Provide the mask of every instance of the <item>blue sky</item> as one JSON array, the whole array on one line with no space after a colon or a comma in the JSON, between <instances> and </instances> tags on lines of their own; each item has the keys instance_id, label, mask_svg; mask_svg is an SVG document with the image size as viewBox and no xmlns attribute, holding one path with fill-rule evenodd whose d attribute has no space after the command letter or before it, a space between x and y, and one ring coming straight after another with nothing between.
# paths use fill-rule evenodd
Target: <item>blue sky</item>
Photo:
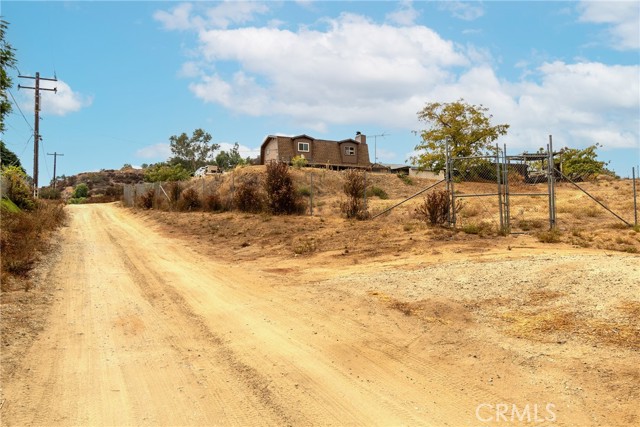
<instances>
[{"instance_id":1,"label":"blue sky","mask_svg":"<svg viewBox=\"0 0 640 427\"><path fill-rule=\"evenodd\" d=\"M538 150L553 135L555 148L568 147L582 148L598 142L604 146L599 154L621 176L630 176L632 166L640 165L640 2L413 2L361 1L179 2L49 2L1 1L1 14L9 24L7 39L16 50L19 71L24 75L58 76L58 93L43 92L40 184L48 182L53 172L53 158L44 153L65 153L58 160L58 175L163 161L169 156L168 137L203 127L223 149L238 141L245 155L256 155L266 134L303 134L338 140L353 137L358 130L369 136L370 155L373 160L375 138L378 161L403 164L419 140L412 131L424 128L415 115L428 101L450 102L460 98L488 107L495 123L510 123L510 133L500 140L511 154ZM11 71L15 85L11 91L27 120L15 106L2 138L31 174L33 155L33 91L16 89L18 83L32 85Z\"/></svg>"}]
</instances>

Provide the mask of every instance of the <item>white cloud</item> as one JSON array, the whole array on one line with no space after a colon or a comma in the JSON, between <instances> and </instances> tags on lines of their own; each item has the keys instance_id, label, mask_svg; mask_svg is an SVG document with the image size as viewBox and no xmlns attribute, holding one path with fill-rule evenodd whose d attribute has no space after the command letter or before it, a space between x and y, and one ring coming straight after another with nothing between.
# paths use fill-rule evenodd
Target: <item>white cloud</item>
<instances>
[{"instance_id":1,"label":"white cloud","mask_svg":"<svg viewBox=\"0 0 640 427\"><path fill-rule=\"evenodd\" d=\"M536 149L546 144L547 134L553 134L559 146L586 146L598 141L608 147L638 147L640 107L639 67L611 65L583 60L572 63L537 60L537 64L518 64L526 69L519 82L497 78L490 52L472 45L462 46L445 39L429 28L417 25L400 26L376 23L360 15L345 14L325 21L326 27L322 29L301 28L295 31L280 28L251 26L237 29L203 28L198 31L199 43L195 61L184 66L183 73L192 75L191 92L205 102L221 105L231 111L252 116L273 116L286 117L302 127L323 133L336 124L375 124L382 127L418 129L416 112L427 102L436 101L447 102L462 98L471 103L485 105L494 116L493 123L510 123L510 134L501 142L508 142L511 152Z\"/></svg>"},{"instance_id":2,"label":"white cloud","mask_svg":"<svg viewBox=\"0 0 640 427\"><path fill-rule=\"evenodd\" d=\"M414 25L415 21L420 15L418 11L413 7L412 1L404 0L406 1L401 1L398 10L397 10L386 15L387 21L403 26L407 26Z\"/></svg>"},{"instance_id":3,"label":"white cloud","mask_svg":"<svg viewBox=\"0 0 640 427\"><path fill-rule=\"evenodd\" d=\"M191 29L194 24L191 19L191 13L193 6L188 3L184 3L175 7L169 12L161 10L155 12L153 16L157 21L161 22L166 30L186 30Z\"/></svg>"},{"instance_id":4,"label":"white cloud","mask_svg":"<svg viewBox=\"0 0 640 427\"><path fill-rule=\"evenodd\" d=\"M244 159L248 157L253 158L260 156L260 148L253 148L249 147L239 144L238 150L240 154ZM229 151L235 147L233 143L222 142L219 143L220 147L216 154L222 151Z\"/></svg>"},{"instance_id":5,"label":"white cloud","mask_svg":"<svg viewBox=\"0 0 640 427\"><path fill-rule=\"evenodd\" d=\"M68 84L61 80L55 82L41 80L41 88L56 89L56 92L41 90L41 110L42 114L47 115L64 116L70 113L78 111L83 108L90 106L93 101L93 97L74 92ZM34 106L34 90L29 90L27 94L23 97L23 101L20 103L23 109L33 112Z\"/></svg>"},{"instance_id":6,"label":"white cloud","mask_svg":"<svg viewBox=\"0 0 640 427\"><path fill-rule=\"evenodd\" d=\"M301 122L313 123L313 129L325 129L328 122L348 123L377 115L386 116L387 123L394 123L405 115L407 103L414 110L418 105L413 96L431 86L448 80L451 76L446 67L468 65L468 60L463 52L428 28L420 26L402 27L375 24L362 16L343 14L339 18L327 21L328 27L325 31L302 29L297 32L282 29L263 27L252 27L230 30L211 30L199 32L200 51L204 60L212 64L218 61L237 62L239 70L230 75L216 74L206 76L191 84L190 88L196 96L207 102L217 103L237 112L253 115L288 115Z\"/></svg>"},{"instance_id":7,"label":"white cloud","mask_svg":"<svg viewBox=\"0 0 640 427\"><path fill-rule=\"evenodd\" d=\"M137 158L150 159L166 159L171 156L171 152L170 145L166 143L156 143L158 144L149 145L137 150L135 154Z\"/></svg>"},{"instance_id":8,"label":"white cloud","mask_svg":"<svg viewBox=\"0 0 640 427\"><path fill-rule=\"evenodd\" d=\"M156 20L160 22L166 30L185 30L209 28L220 28L225 29L234 24L242 24L253 21L256 15L268 13L269 9L265 3L242 1L225 1L204 10L204 16L194 14L194 6L190 3L183 3L176 6L168 12L161 10L156 11L153 16Z\"/></svg>"},{"instance_id":9,"label":"white cloud","mask_svg":"<svg viewBox=\"0 0 640 427\"><path fill-rule=\"evenodd\" d=\"M622 50L630 50L640 48L640 7L637 1L582 1L579 7L581 13L579 20L584 22L609 25L608 32L611 44L615 49Z\"/></svg>"},{"instance_id":10,"label":"white cloud","mask_svg":"<svg viewBox=\"0 0 640 427\"><path fill-rule=\"evenodd\" d=\"M484 15L484 7L480 1L447 1L439 3L441 9L449 11L453 17L464 20L471 21L479 18Z\"/></svg>"}]
</instances>

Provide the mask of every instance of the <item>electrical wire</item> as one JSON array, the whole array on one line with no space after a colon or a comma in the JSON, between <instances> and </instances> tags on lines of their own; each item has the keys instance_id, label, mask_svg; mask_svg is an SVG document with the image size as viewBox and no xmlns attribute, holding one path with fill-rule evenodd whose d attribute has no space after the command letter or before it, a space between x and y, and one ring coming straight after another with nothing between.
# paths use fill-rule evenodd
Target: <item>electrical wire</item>
<instances>
[{"instance_id":1,"label":"electrical wire","mask_svg":"<svg viewBox=\"0 0 640 427\"><path fill-rule=\"evenodd\" d=\"M49 177L49 182L51 182L51 174L49 170L47 162L47 158L46 151L44 147L44 143L42 139L41 142L40 147L42 148L42 152L44 159L45 168Z\"/></svg>"},{"instance_id":2,"label":"electrical wire","mask_svg":"<svg viewBox=\"0 0 640 427\"><path fill-rule=\"evenodd\" d=\"M13 99L15 105L18 109L23 118L31 130L33 131L33 128L22 111L13 94L9 88L8 90L9 94L10 94L12 99Z\"/></svg>"}]
</instances>

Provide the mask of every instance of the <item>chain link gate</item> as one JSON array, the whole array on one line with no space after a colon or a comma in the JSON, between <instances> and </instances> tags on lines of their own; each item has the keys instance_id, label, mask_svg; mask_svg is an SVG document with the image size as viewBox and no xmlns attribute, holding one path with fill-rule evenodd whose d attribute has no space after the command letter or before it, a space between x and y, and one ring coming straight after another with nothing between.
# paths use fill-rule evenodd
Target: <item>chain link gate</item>
<instances>
[{"instance_id":1,"label":"chain link gate","mask_svg":"<svg viewBox=\"0 0 640 427\"><path fill-rule=\"evenodd\" d=\"M494 155L456 157L450 156L448 149L445 176L447 188L451 198L450 224L475 234L492 228L502 234L513 233L522 233L546 228L547 223L549 229L555 227L555 181L552 145L550 140L546 152L516 156L506 156L506 145L502 150L496 145ZM543 200L533 202L535 198Z\"/></svg>"}]
</instances>

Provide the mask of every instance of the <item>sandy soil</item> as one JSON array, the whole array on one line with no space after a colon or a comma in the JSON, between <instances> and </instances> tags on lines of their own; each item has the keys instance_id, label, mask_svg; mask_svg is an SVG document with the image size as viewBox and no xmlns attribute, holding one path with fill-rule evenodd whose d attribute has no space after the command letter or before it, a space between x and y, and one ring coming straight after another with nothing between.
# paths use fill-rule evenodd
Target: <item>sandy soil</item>
<instances>
[{"instance_id":1,"label":"sandy soil","mask_svg":"<svg viewBox=\"0 0 640 427\"><path fill-rule=\"evenodd\" d=\"M359 245L307 257L266 253L261 258L259 245L243 245L244 235L225 247L202 244L155 220L112 205L69 206L71 224L62 231L55 263L45 276L52 305L34 342L17 358L8 343L12 369L3 371L2 425L484 425L639 425L640 371L640 256L535 244L523 239L499 245L482 241L441 244L423 241L421 250L354 259Z\"/></svg>"}]
</instances>

